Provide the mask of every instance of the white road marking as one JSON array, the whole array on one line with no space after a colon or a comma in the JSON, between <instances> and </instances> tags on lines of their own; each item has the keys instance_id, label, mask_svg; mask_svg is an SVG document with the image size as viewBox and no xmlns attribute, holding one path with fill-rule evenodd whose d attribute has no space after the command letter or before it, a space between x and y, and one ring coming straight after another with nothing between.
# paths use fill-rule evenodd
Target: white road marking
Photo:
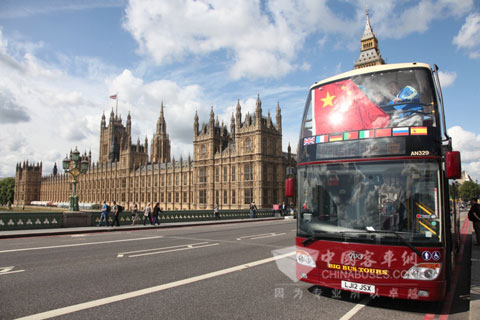
<instances>
[{"instance_id":1,"label":"white road marking","mask_svg":"<svg viewBox=\"0 0 480 320\"><path fill-rule=\"evenodd\" d=\"M214 244L209 244L193 247L187 247L175 249L161 251L146 253L134 255L128 256L131 257L137 257L149 255L160 254L164 253L180 251L189 250L206 247L215 246L220 244L218 243L212 243Z\"/></svg>"},{"instance_id":2,"label":"white road marking","mask_svg":"<svg viewBox=\"0 0 480 320\"><path fill-rule=\"evenodd\" d=\"M24 270L19 270L11 271L16 267L12 266L8 266L10 267L0 267L0 275L2 275L16 273L26 271Z\"/></svg>"},{"instance_id":3,"label":"white road marking","mask_svg":"<svg viewBox=\"0 0 480 320\"><path fill-rule=\"evenodd\" d=\"M286 234L284 233L266 233L268 234L263 234L255 235L245 236L237 238L236 240L242 240L247 239L251 240L263 238L272 237Z\"/></svg>"},{"instance_id":4,"label":"white road marking","mask_svg":"<svg viewBox=\"0 0 480 320\"><path fill-rule=\"evenodd\" d=\"M368 296L363 299L354 307L348 312L339 319L340 320L348 320L350 319L358 312L370 302L371 298L371 297L368 297Z\"/></svg>"},{"instance_id":5,"label":"white road marking","mask_svg":"<svg viewBox=\"0 0 480 320\"><path fill-rule=\"evenodd\" d=\"M291 256L296 254L296 252L290 252L285 254L260 260L255 261L225 269L177 281L156 286L118 295L91 301L53 310L48 311L20 318L18 319L46 319L76 312L100 306L107 304L121 301L173 288L211 278L235 272L249 268L265 264L273 261Z\"/></svg>"},{"instance_id":6,"label":"white road marking","mask_svg":"<svg viewBox=\"0 0 480 320\"><path fill-rule=\"evenodd\" d=\"M259 236L250 238L251 240L264 238L277 236L286 234L284 233L272 233L271 235Z\"/></svg>"},{"instance_id":7,"label":"white road marking","mask_svg":"<svg viewBox=\"0 0 480 320\"><path fill-rule=\"evenodd\" d=\"M117 257L125 257L123 256L127 255L130 257L136 257L148 255L158 254L170 252L186 250L199 248L206 247L214 245L218 245L220 243L210 244L207 242L199 242L201 243L196 243L166 247L150 249L138 250L137 251L123 252L118 254Z\"/></svg>"},{"instance_id":8,"label":"white road marking","mask_svg":"<svg viewBox=\"0 0 480 320\"><path fill-rule=\"evenodd\" d=\"M0 253L8 253L12 252L31 251L38 250L53 249L58 248L73 247L80 246L95 245L102 244L115 243L133 241L137 241L154 239L163 238L163 236L153 236L151 237L137 238L127 239L113 240L109 241L93 242L86 243L72 244L65 245L49 246L41 247L25 248L17 249L1 250Z\"/></svg>"}]
</instances>

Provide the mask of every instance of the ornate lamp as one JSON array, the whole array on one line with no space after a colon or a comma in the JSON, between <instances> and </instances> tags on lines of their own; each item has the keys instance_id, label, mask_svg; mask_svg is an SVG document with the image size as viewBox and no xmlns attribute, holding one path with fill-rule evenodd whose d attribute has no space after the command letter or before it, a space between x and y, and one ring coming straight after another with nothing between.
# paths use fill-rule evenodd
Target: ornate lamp
<instances>
[{"instance_id":1,"label":"ornate lamp","mask_svg":"<svg viewBox=\"0 0 480 320\"><path fill-rule=\"evenodd\" d=\"M86 158L81 159L80 154L76 146L75 149L72 153L71 151L70 157L66 156L66 158L62 161L63 165L63 169L72 176L72 180L73 190L72 195L70 198L70 204L69 211L79 211L78 197L76 193L76 188L77 180L78 176L85 173L88 169L88 162Z\"/></svg>"}]
</instances>

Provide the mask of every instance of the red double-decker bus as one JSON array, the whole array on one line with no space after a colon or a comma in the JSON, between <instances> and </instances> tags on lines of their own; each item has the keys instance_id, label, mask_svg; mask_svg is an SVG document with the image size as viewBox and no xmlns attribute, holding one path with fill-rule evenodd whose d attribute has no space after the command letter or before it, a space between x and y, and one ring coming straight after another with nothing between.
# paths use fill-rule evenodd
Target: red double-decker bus
<instances>
[{"instance_id":1,"label":"red double-decker bus","mask_svg":"<svg viewBox=\"0 0 480 320\"><path fill-rule=\"evenodd\" d=\"M461 177L460 154L452 150L451 140L446 131L442 97L437 68L421 63L406 63L375 66L347 72L316 83L310 88L303 117L298 150L297 181L298 194L297 247L297 276L303 281L325 287L388 297L436 301L444 298L454 268L455 256L459 243L459 216L449 202L449 180Z\"/></svg>"}]
</instances>

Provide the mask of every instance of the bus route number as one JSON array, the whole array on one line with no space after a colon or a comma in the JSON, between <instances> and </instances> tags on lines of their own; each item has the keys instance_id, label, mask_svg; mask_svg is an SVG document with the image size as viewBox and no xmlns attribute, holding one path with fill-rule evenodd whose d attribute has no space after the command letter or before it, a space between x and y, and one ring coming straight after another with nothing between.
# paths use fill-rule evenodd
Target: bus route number
<instances>
[{"instance_id":1,"label":"bus route number","mask_svg":"<svg viewBox=\"0 0 480 320\"><path fill-rule=\"evenodd\" d=\"M417 151L411 151L411 156L427 156L431 153L427 150L421 150Z\"/></svg>"}]
</instances>

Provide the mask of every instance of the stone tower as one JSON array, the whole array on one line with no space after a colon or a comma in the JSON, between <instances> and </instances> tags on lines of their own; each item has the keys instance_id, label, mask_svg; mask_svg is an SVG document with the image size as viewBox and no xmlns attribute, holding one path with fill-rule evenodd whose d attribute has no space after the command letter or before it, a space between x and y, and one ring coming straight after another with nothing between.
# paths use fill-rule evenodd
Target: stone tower
<instances>
[{"instance_id":1,"label":"stone tower","mask_svg":"<svg viewBox=\"0 0 480 320\"><path fill-rule=\"evenodd\" d=\"M156 128L156 132L152 140L151 151L151 157L150 159L151 163L167 163L171 161L170 156L171 149L170 144L170 140L166 130L166 122L164 116L164 106L162 101L161 106L160 115L157 121Z\"/></svg>"},{"instance_id":2,"label":"stone tower","mask_svg":"<svg viewBox=\"0 0 480 320\"><path fill-rule=\"evenodd\" d=\"M257 207L269 208L272 204L279 203L283 200L283 188L281 183L284 179L284 172L282 156L281 109L277 103L276 123L274 124L269 112L267 117L262 116L262 103L258 95L254 114L247 113L242 120L241 103L237 102L235 115L231 116L230 132L228 132L227 126L215 119L213 108L210 113L209 121L200 126L198 122L198 115L196 114L194 120L194 134L193 138L194 150L194 175L193 184L195 192L194 199L200 209L212 209L217 203L221 208L230 209L243 208L247 207L251 201L255 201Z\"/></svg>"},{"instance_id":3,"label":"stone tower","mask_svg":"<svg viewBox=\"0 0 480 320\"><path fill-rule=\"evenodd\" d=\"M18 163L16 167L15 185L14 198L14 205L23 205L30 204L31 201L39 200L40 196L42 177L42 163L33 164L29 164L28 161L22 163L24 164Z\"/></svg>"},{"instance_id":4,"label":"stone tower","mask_svg":"<svg viewBox=\"0 0 480 320\"><path fill-rule=\"evenodd\" d=\"M373 32L370 22L368 13L368 9L366 9L366 23L364 33L361 39L361 51L360 55L358 59L354 64L354 69L357 69L376 65L380 65L385 64L384 60L381 56L380 51L378 47L378 41Z\"/></svg>"},{"instance_id":5,"label":"stone tower","mask_svg":"<svg viewBox=\"0 0 480 320\"><path fill-rule=\"evenodd\" d=\"M115 115L113 109L111 110L108 127L106 124L105 114L102 115L100 133L99 163L116 162L120 161L120 152L122 145L126 145L130 138L131 124L130 113L127 119L126 127L123 126L121 117Z\"/></svg>"}]
</instances>

